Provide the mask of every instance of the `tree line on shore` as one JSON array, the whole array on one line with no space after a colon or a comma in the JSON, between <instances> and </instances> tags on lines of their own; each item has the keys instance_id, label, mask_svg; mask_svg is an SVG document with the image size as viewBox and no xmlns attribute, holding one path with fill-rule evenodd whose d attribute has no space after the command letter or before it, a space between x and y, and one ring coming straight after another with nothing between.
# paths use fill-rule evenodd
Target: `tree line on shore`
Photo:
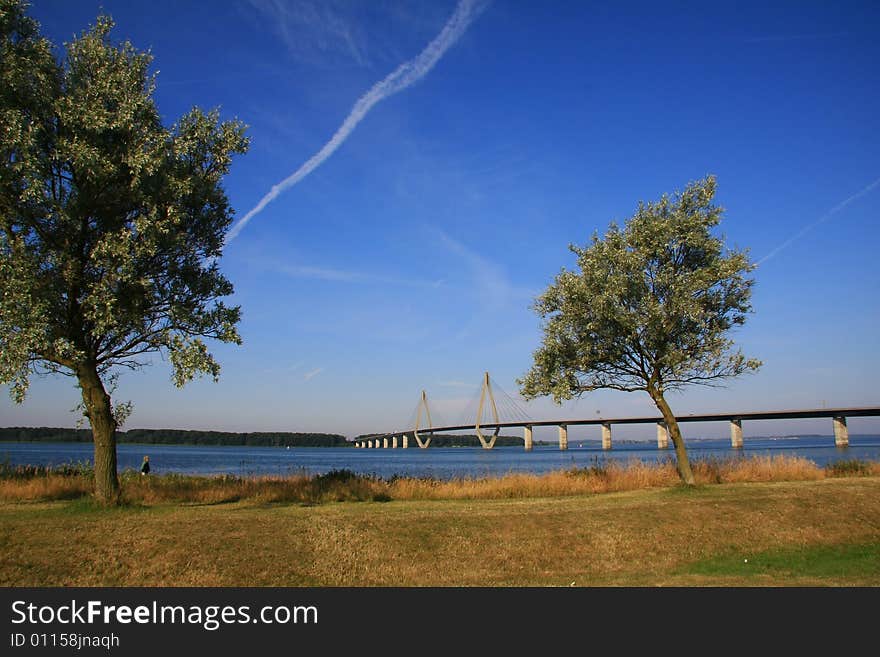
<instances>
[{"instance_id":1,"label":"tree line on shore","mask_svg":"<svg viewBox=\"0 0 880 657\"><path fill-rule=\"evenodd\" d=\"M299 447L348 447L354 444L341 434L302 432L227 432L200 430L166 429L130 429L116 431L118 443L252 446ZM60 427L0 427L0 442L93 442L92 430ZM431 437L431 447L480 447L480 442L475 434L438 434ZM520 436L498 435L496 446L522 446L524 439ZM416 447L416 442L412 432L407 432L410 447ZM376 434L360 434L354 440L373 438ZM544 444L539 440L534 444ZM422 435L423 440L428 436Z\"/></svg>"},{"instance_id":2,"label":"tree line on shore","mask_svg":"<svg viewBox=\"0 0 880 657\"><path fill-rule=\"evenodd\" d=\"M117 431L117 441L123 443L168 444L264 446L296 447L338 447L351 445L343 435L323 433L279 432L229 432L171 429L130 429L126 431ZM91 429L58 428L54 427L0 427L0 441L41 442L91 442L93 438Z\"/></svg>"}]
</instances>

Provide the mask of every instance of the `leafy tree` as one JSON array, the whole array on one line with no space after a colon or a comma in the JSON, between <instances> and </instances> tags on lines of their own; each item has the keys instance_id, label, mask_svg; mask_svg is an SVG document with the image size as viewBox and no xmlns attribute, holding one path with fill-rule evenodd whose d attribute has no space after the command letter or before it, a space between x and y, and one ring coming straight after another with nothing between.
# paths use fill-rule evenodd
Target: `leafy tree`
<instances>
[{"instance_id":1,"label":"leafy tree","mask_svg":"<svg viewBox=\"0 0 880 657\"><path fill-rule=\"evenodd\" d=\"M108 504L119 500L115 431L131 407L111 404L112 384L119 367L140 368L147 353L167 353L177 387L206 372L216 379L220 369L203 342L204 337L240 344L236 327L241 311L217 299L232 293L232 285L220 272L217 264L233 214L221 184L234 155L248 150L243 125L237 121L220 122L218 113L193 109L169 128L163 126L153 98L155 79L148 71L152 56L137 51L129 42L115 44L110 41L112 19L99 16L94 27L66 45L66 57L59 60L20 0L0 0L0 321L0 383L9 384L13 400L23 401L31 373L63 373L75 378L82 394L82 406L93 430L96 497Z\"/></svg>"},{"instance_id":2,"label":"leafy tree","mask_svg":"<svg viewBox=\"0 0 880 657\"><path fill-rule=\"evenodd\" d=\"M679 390L691 384L716 385L724 380L761 367L759 361L745 357L727 336L732 327L742 325L751 309L750 298L753 280L746 276L753 268L746 251L726 250L722 239L710 233L720 222L722 209L712 204L717 180L710 176L656 202L642 203L622 230L613 221L603 239L595 233L588 247L569 246L577 258L579 273L564 269L536 301L535 310L545 319L543 343L535 353L532 369L518 382L526 399L551 394L556 403L599 389L647 392L660 411L676 450L678 474L686 484L695 483L677 421L666 399L666 392Z\"/></svg>"}]
</instances>

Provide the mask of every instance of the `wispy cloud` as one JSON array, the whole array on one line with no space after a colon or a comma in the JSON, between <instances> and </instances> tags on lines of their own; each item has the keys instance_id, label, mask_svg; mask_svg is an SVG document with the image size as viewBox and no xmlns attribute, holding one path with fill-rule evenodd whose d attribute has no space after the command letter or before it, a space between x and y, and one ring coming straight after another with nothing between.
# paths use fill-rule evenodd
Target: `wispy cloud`
<instances>
[{"instance_id":1,"label":"wispy cloud","mask_svg":"<svg viewBox=\"0 0 880 657\"><path fill-rule=\"evenodd\" d=\"M444 280L431 281L414 278L393 276L339 269L318 267L302 265L275 264L270 266L273 270L292 277L299 278L357 284L380 284L411 287L428 288L441 288L444 284Z\"/></svg>"},{"instance_id":2,"label":"wispy cloud","mask_svg":"<svg viewBox=\"0 0 880 657\"><path fill-rule=\"evenodd\" d=\"M296 265L280 265L274 268L280 272L296 278L302 278L342 282L363 282L365 279L365 275L358 272L347 271L335 269Z\"/></svg>"},{"instance_id":3,"label":"wispy cloud","mask_svg":"<svg viewBox=\"0 0 880 657\"><path fill-rule=\"evenodd\" d=\"M462 35L483 5L474 0L460 0L455 11L438 35L419 55L403 64L359 98L346 118L328 142L314 155L283 181L273 186L270 190L227 234L226 243L234 239L248 223L254 217L283 192L298 183L324 162L342 144L375 104L407 88L430 72L443 55Z\"/></svg>"},{"instance_id":4,"label":"wispy cloud","mask_svg":"<svg viewBox=\"0 0 880 657\"><path fill-rule=\"evenodd\" d=\"M509 304L513 301L523 301L534 298L536 291L514 285L509 279L504 269L451 237L437 227L427 229L434 234L438 242L449 251L464 261L471 271L474 288L480 300L481 310L497 310Z\"/></svg>"},{"instance_id":5,"label":"wispy cloud","mask_svg":"<svg viewBox=\"0 0 880 657\"><path fill-rule=\"evenodd\" d=\"M366 41L348 6L326 0L302 0L295 2L280 0L249 0L248 4L259 13L266 17L274 32L278 34L290 52L298 57L312 60L332 54L340 53L361 65L368 64Z\"/></svg>"},{"instance_id":6,"label":"wispy cloud","mask_svg":"<svg viewBox=\"0 0 880 657\"><path fill-rule=\"evenodd\" d=\"M303 374L303 381L309 381L316 376L321 373L324 369L323 367L319 367Z\"/></svg>"},{"instance_id":7,"label":"wispy cloud","mask_svg":"<svg viewBox=\"0 0 880 657\"><path fill-rule=\"evenodd\" d=\"M816 227L832 218L850 204L871 192L880 185L880 177L860 191L847 198L813 222L805 226L798 232L781 244L776 247L755 264L761 265L789 246L794 242Z\"/></svg>"}]
</instances>

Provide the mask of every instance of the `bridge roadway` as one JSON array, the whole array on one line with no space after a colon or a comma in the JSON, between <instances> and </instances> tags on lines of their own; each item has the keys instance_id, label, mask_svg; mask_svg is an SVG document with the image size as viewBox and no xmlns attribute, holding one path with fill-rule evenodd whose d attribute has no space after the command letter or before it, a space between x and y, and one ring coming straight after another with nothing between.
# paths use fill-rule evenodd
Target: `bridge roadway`
<instances>
[{"instance_id":1,"label":"bridge roadway","mask_svg":"<svg viewBox=\"0 0 880 657\"><path fill-rule=\"evenodd\" d=\"M504 429L522 427L524 431L524 445L526 450L532 449L532 432L534 427L557 426L559 430L559 447L563 450L568 448L567 431L568 426L598 425L602 427L602 449L611 449L611 426L617 424L645 424L656 423L658 448L664 449L669 447L668 433L662 417L603 418L504 422L496 423L456 425L452 426L416 428L382 434L378 434L356 441L356 447L369 448L387 448L408 447L410 434L416 438L420 447L427 447L433 434L455 431L481 429L489 429L497 433ZM847 446L849 442L846 418L851 417L880 417L880 407L851 407L768 411L736 413L689 414L675 417L679 423L725 421L730 422L731 442L733 448L742 447L742 422L748 420L766 420L832 418L836 446ZM425 440L421 439L420 434L429 434Z\"/></svg>"}]
</instances>

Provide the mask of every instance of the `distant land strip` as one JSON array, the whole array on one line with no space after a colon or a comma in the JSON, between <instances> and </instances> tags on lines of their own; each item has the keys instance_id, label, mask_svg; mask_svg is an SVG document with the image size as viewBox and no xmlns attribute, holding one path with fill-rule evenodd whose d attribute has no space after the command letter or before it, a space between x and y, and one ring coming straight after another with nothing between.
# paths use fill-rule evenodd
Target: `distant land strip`
<instances>
[{"instance_id":1,"label":"distant land strip","mask_svg":"<svg viewBox=\"0 0 880 657\"><path fill-rule=\"evenodd\" d=\"M126 431L117 431L117 442L123 443L251 446L300 447L339 447L352 446L344 435L323 433L277 432L247 432L243 433L196 430L166 429L131 429ZM49 427L0 427L0 442L92 442L92 429L57 428Z\"/></svg>"},{"instance_id":2,"label":"distant land strip","mask_svg":"<svg viewBox=\"0 0 880 657\"><path fill-rule=\"evenodd\" d=\"M271 447L352 447L354 443L341 434L297 432L227 432L200 430L163 429L130 429L126 431L117 431L117 443L192 445L264 446ZM84 429L49 427L0 427L0 442L92 442L92 429ZM435 447L468 447L481 445L475 435L434 435L430 444ZM495 443L500 446L523 446L522 436L508 436L500 435ZM535 444L545 444L537 440ZM364 435L357 438L369 437Z\"/></svg>"}]
</instances>

